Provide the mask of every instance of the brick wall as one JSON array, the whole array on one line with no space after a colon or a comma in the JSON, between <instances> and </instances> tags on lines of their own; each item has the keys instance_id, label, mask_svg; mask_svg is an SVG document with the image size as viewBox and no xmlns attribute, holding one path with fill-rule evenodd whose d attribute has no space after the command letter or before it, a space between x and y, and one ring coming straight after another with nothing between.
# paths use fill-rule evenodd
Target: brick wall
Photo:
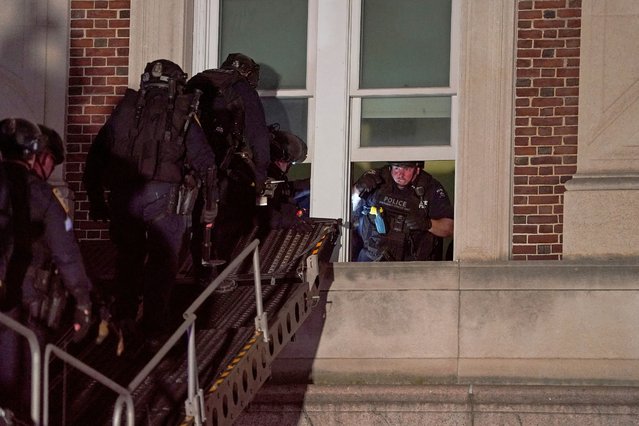
<instances>
[{"instance_id":1,"label":"brick wall","mask_svg":"<svg viewBox=\"0 0 639 426\"><path fill-rule=\"evenodd\" d=\"M517 24L514 172L512 259L523 260L562 259L563 205L564 184L576 172L577 154L577 142L581 0L519 0L517 6Z\"/></svg>"},{"instance_id":2,"label":"brick wall","mask_svg":"<svg viewBox=\"0 0 639 426\"><path fill-rule=\"evenodd\" d=\"M88 203L81 181L86 155L93 139L110 114L127 87L128 79L129 34L130 20L130 0L90 1L72 0L71 5L70 36L70 60L67 120L67 160L65 177L71 190L75 192L75 229L79 239L103 239L108 238L107 224L88 221Z\"/></svg>"}]
</instances>

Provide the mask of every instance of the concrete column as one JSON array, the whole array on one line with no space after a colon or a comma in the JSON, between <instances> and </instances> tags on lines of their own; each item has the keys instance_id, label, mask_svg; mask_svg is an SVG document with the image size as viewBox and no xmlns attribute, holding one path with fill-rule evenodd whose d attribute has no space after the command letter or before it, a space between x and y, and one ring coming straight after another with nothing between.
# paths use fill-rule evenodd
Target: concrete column
<instances>
[{"instance_id":1,"label":"concrete column","mask_svg":"<svg viewBox=\"0 0 639 426\"><path fill-rule=\"evenodd\" d=\"M493 0L484 2L462 2L462 45L461 60L459 134L456 190L455 233L455 258L463 260L507 260L510 252L511 183L512 129L514 74L513 64L514 50L514 2L507 0Z\"/></svg>"},{"instance_id":2,"label":"concrete column","mask_svg":"<svg viewBox=\"0 0 639 426\"><path fill-rule=\"evenodd\" d=\"M636 213L639 209L639 98L639 48L636 41L639 36L639 3L632 0L584 0L582 6L582 36L580 68L579 131L577 174L566 184L564 220L564 259L574 259L588 257L617 257L636 256L636 248L639 244L639 223L636 219Z\"/></svg>"}]
</instances>

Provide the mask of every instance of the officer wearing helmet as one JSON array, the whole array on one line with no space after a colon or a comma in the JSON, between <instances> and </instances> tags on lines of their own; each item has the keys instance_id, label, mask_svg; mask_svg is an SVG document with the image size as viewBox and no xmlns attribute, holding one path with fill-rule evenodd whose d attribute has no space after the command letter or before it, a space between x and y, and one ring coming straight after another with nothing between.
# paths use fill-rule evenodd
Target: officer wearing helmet
<instances>
[{"instance_id":1,"label":"officer wearing helmet","mask_svg":"<svg viewBox=\"0 0 639 426\"><path fill-rule=\"evenodd\" d=\"M367 171L356 182L352 191L353 219L361 248L356 255L356 261L409 261L442 260L442 238L453 236L453 209L447 194L441 183L423 169L423 161L393 161L384 167Z\"/></svg>"},{"instance_id":2,"label":"officer wearing helmet","mask_svg":"<svg viewBox=\"0 0 639 426\"><path fill-rule=\"evenodd\" d=\"M253 59L243 53L230 53L219 68L202 71L191 78L187 84L187 91L202 91L199 109L199 118L208 140L216 155L220 189L219 213L213 231L213 245L218 259L229 262L238 241L252 232L257 221L259 199L263 196L269 163L270 136L266 123L264 109L256 88L259 81L260 67ZM200 247L204 237L202 228L194 227L192 243L193 260L199 280L207 282L210 277L210 270L200 267L201 252Z\"/></svg>"},{"instance_id":3,"label":"officer wearing helmet","mask_svg":"<svg viewBox=\"0 0 639 426\"><path fill-rule=\"evenodd\" d=\"M8 118L0 121L0 150L4 158L3 163L9 185L12 213L13 248L6 272L7 293L0 304L1 311L19 321L25 322L36 332L41 344L45 344L51 327L57 325L48 321L48 313L53 312L49 292L56 276L60 277L64 288L75 298L75 310L73 322L74 340L78 341L86 335L91 321L91 282L86 272L66 207L53 188L46 182L56 165L63 161L64 151L62 140L54 130L21 118ZM24 411L25 397L21 383L29 384L20 375L27 371L23 364L28 362L28 356L22 355L19 341L4 329L1 338L0 389L11 391L9 395L2 395L3 399L7 397L17 404L18 412Z\"/></svg>"},{"instance_id":4,"label":"officer wearing helmet","mask_svg":"<svg viewBox=\"0 0 639 426\"><path fill-rule=\"evenodd\" d=\"M271 135L270 150L271 161L268 170L268 176L265 193L269 199L266 208L260 210L260 226L264 232L273 229L277 229L298 227L303 230L305 224L304 220L307 216L308 209L304 203L310 192L310 179L303 179L289 182L288 173L292 165L302 163L307 157L307 145L302 139L290 132L282 130L277 122L268 126Z\"/></svg>"},{"instance_id":5,"label":"officer wearing helmet","mask_svg":"<svg viewBox=\"0 0 639 426\"><path fill-rule=\"evenodd\" d=\"M119 337L118 355L128 346L146 343L152 351L164 342L170 331L168 322L172 293L179 268L180 256L197 191L204 192L210 201L206 209L200 210L196 221L214 222L217 212L218 188L216 178L215 156L202 129L195 118L199 99L197 94L184 93L187 76L179 65L167 59L157 59L147 64L142 75L139 90L128 89L105 124L101 127L88 153L83 179L90 204L89 216L95 220L110 220L110 236L117 249L117 263L115 297L112 314ZM137 317L140 296L142 299L143 315L140 323Z\"/></svg>"}]
</instances>

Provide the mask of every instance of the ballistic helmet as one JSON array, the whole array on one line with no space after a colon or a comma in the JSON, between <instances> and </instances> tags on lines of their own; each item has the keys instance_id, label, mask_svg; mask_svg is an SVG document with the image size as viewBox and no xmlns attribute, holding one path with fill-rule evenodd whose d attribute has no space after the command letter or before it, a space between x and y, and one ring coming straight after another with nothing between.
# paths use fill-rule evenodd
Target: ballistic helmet
<instances>
[{"instance_id":1,"label":"ballistic helmet","mask_svg":"<svg viewBox=\"0 0 639 426\"><path fill-rule=\"evenodd\" d=\"M38 126L34 123L28 120L20 118L6 118L0 122L0 150L4 158L10 160L26 160L29 155L34 154L40 150L43 142L43 136Z\"/></svg>"},{"instance_id":2,"label":"ballistic helmet","mask_svg":"<svg viewBox=\"0 0 639 426\"><path fill-rule=\"evenodd\" d=\"M301 163L306 159L307 153L307 145L302 139L290 132L280 130L278 122L268 126L271 135L270 150L270 155L271 161L283 161L291 163Z\"/></svg>"},{"instance_id":3,"label":"ballistic helmet","mask_svg":"<svg viewBox=\"0 0 639 426\"><path fill-rule=\"evenodd\" d=\"M171 82L175 82L176 87L180 87L185 86L188 76L181 68L180 66L170 60L162 59L158 59L147 64L141 77L141 88L156 87L170 87Z\"/></svg>"},{"instance_id":4,"label":"ballistic helmet","mask_svg":"<svg viewBox=\"0 0 639 426\"><path fill-rule=\"evenodd\" d=\"M391 161L387 163L391 166L412 167L418 167L423 169L424 165L424 161Z\"/></svg>"},{"instance_id":5,"label":"ballistic helmet","mask_svg":"<svg viewBox=\"0 0 639 426\"><path fill-rule=\"evenodd\" d=\"M230 53L222 64L221 69L235 69L248 80L249 84L254 88L258 86L259 78L260 66L251 58L241 53Z\"/></svg>"},{"instance_id":6,"label":"ballistic helmet","mask_svg":"<svg viewBox=\"0 0 639 426\"><path fill-rule=\"evenodd\" d=\"M39 128L42 133L42 137L41 146L38 152L48 151L52 156L56 165L61 164L64 160L65 152L63 143L62 139L58 133L54 130L39 123Z\"/></svg>"}]
</instances>

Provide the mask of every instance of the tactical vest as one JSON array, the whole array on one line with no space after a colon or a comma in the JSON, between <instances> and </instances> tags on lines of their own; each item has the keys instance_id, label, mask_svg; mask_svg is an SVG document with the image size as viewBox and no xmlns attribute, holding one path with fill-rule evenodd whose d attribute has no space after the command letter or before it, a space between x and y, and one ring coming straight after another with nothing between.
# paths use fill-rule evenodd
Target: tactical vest
<instances>
[{"instance_id":1,"label":"tactical vest","mask_svg":"<svg viewBox=\"0 0 639 426\"><path fill-rule=\"evenodd\" d=\"M428 202L424 199L425 189L430 181L430 175L421 172L413 185L402 190L397 189L389 173L383 173L384 183L365 201L364 214L360 218L361 235L369 255L377 260L392 261L431 260L438 238L426 231L410 231L405 222L409 214L416 214L423 217L424 222L429 215Z\"/></svg>"},{"instance_id":2,"label":"tactical vest","mask_svg":"<svg viewBox=\"0 0 639 426\"><path fill-rule=\"evenodd\" d=\"M231 87L243 77L236 70L222 69L211 69L199 73L191 78L187 83L186 90L191 92L198 88L202 93L199 108L200 122L208 140L214 151L218 168L221 172L228 169L232 154L246 148L243 137L244 121L244 107L242 99Z\"/></svg>"},{"instance_id":3,"label":"tactical vest","mask_svg":"<svg viewBox=\"0 0 639 426\"><path fill-rule=\"evenodd\" d=\"M167 88L152 87L138 91L130 89L126 91L124 97L110 118L113 124L113 144L111 148L112 157L107 174L110 186L133 185L137 182L143 182L153 180L180 184L183 176L186 151L184 138L197 108L199 95L187 94L174 94Z\"/></svg>"}]
</instances>

